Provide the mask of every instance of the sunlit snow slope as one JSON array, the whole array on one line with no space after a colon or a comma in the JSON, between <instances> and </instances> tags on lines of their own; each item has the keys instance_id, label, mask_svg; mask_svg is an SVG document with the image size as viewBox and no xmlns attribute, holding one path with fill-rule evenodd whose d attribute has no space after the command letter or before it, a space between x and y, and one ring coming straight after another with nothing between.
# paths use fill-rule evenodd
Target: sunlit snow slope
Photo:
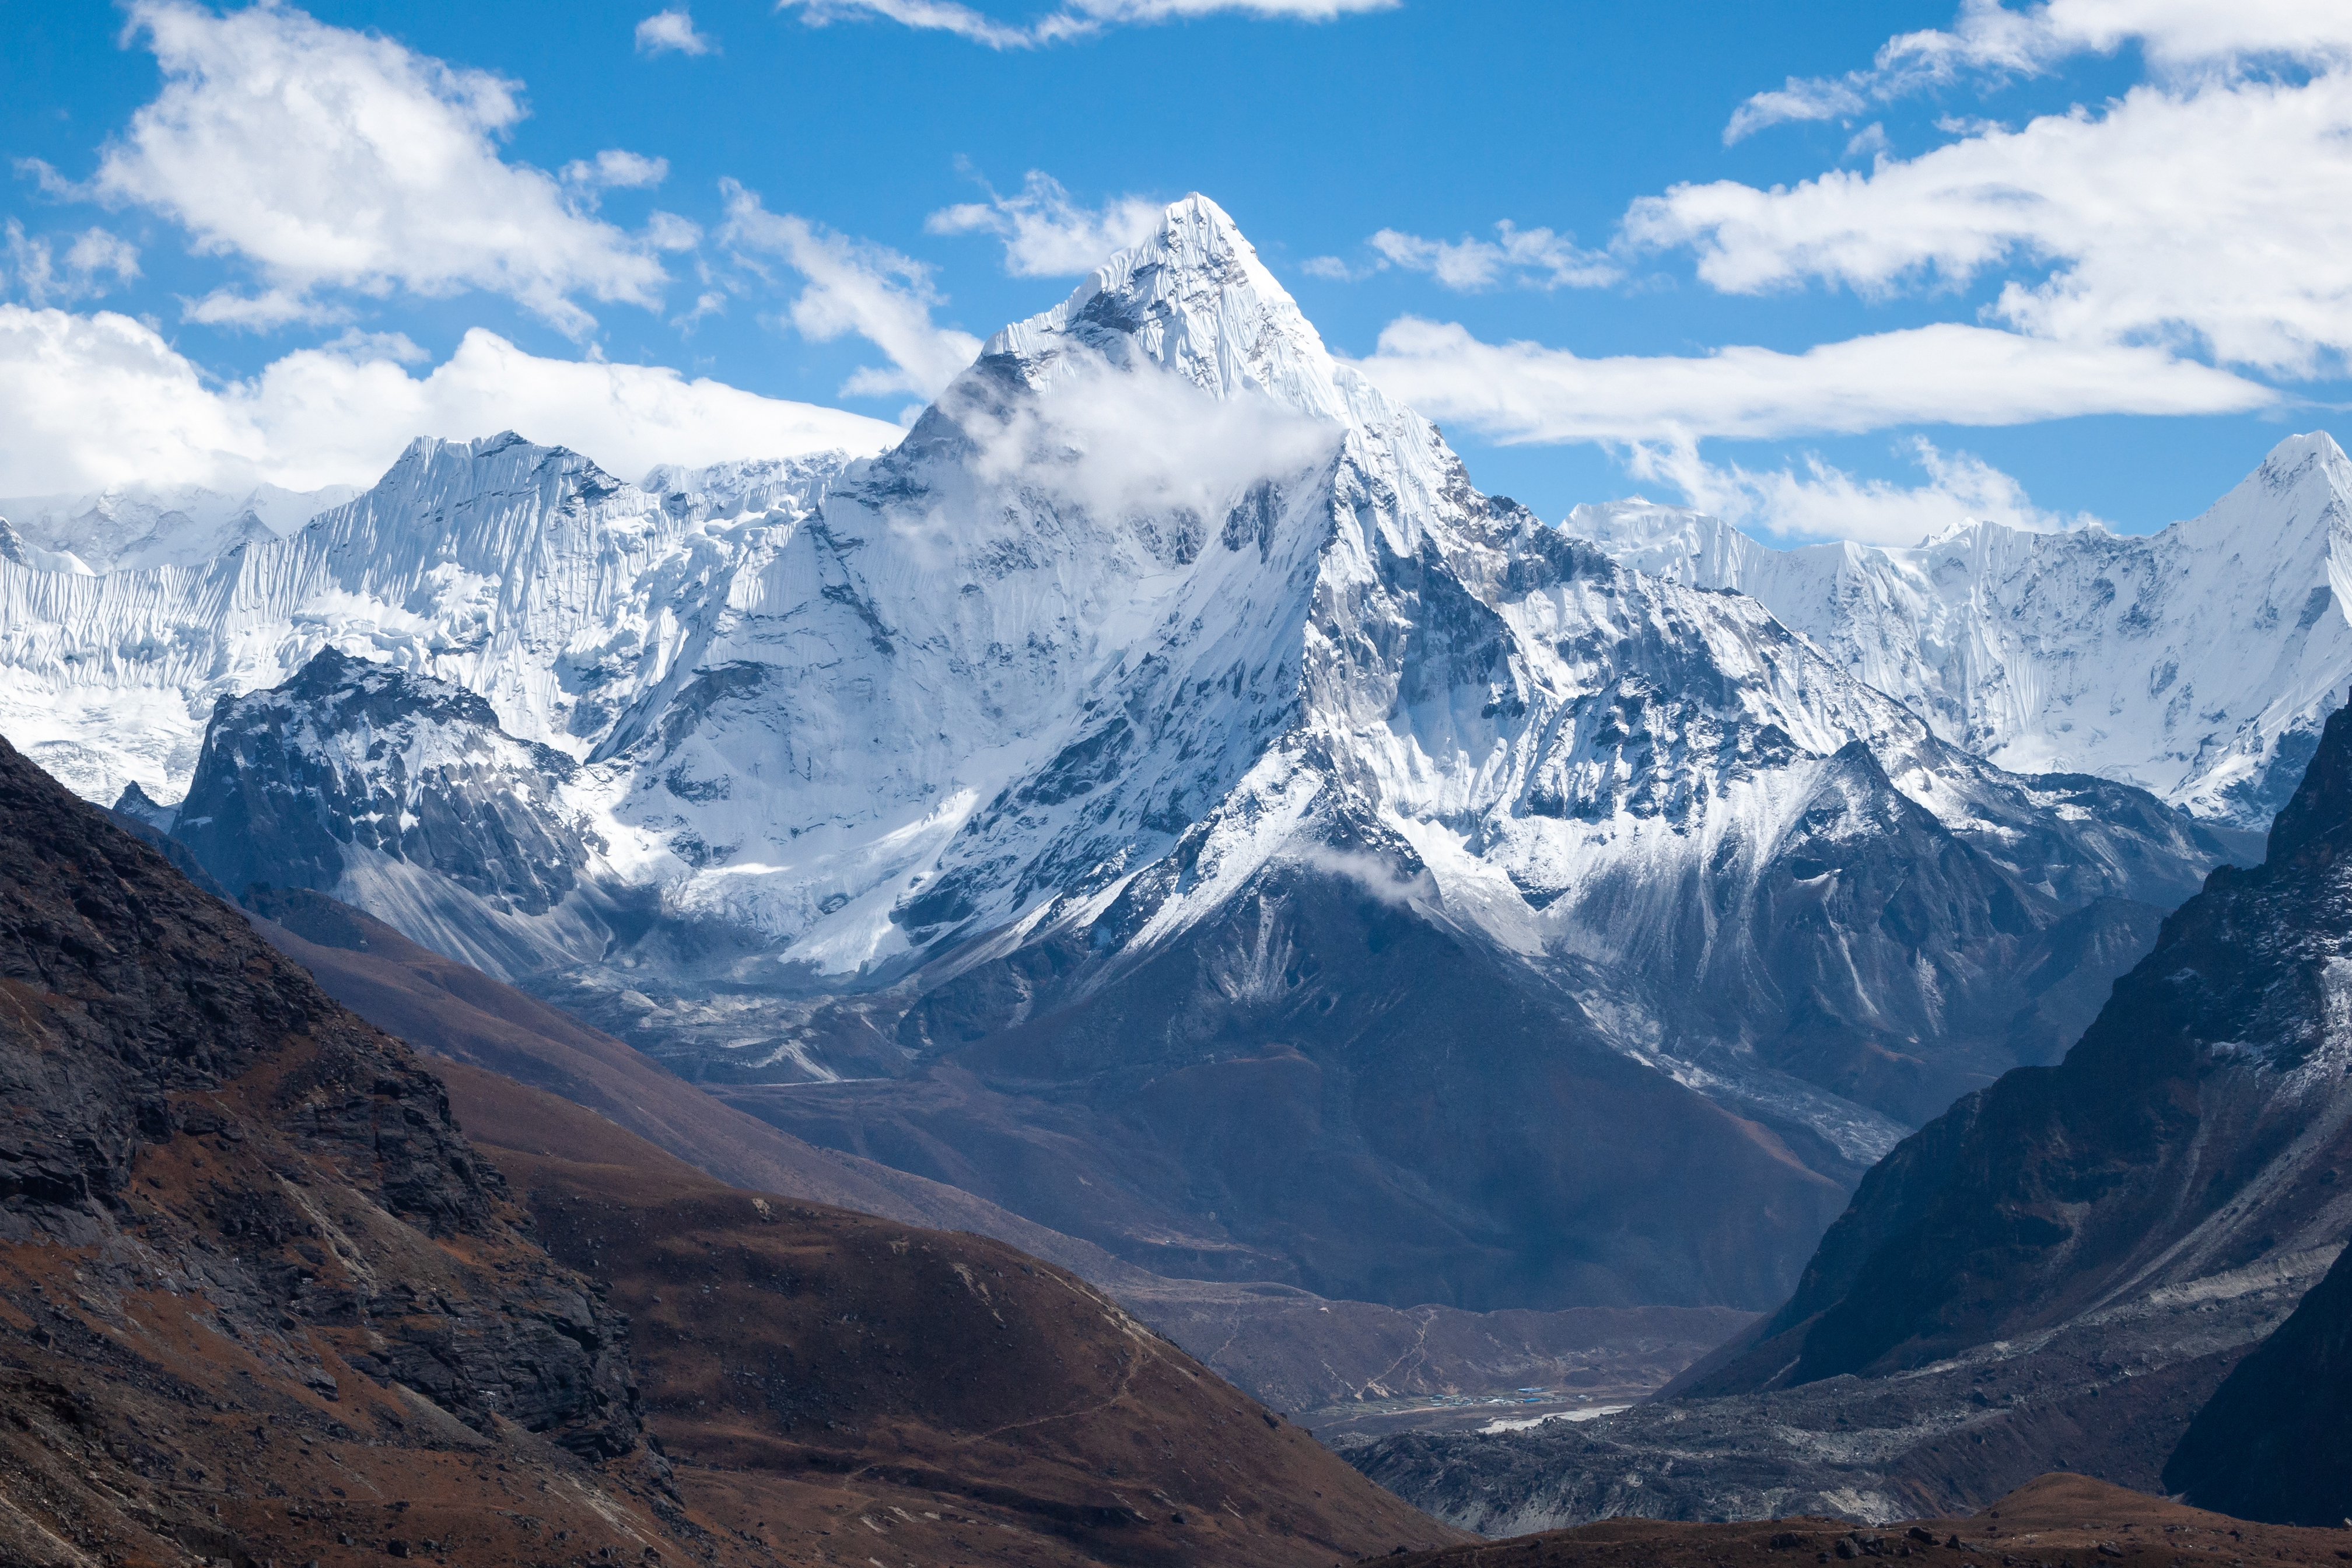
<instances>
[{"instance_id":1,"label":"sunlit snow slope","mask_svg":"<svg viewBox=\"0 0 2352 1568\"><path fill-rule=\"evenodd\" d=\"M1567 524L1630 565L1693 584L1749 593L1860 679L1906 701L1946 738L2019 772L2086 772L2137 784L2205 817L2263 829L2299 781L2325 718L2352 680L2352 626L2341 610L2352 587L2352 462L2326 433L2284 439L2254 472L2204 514L2143 539L2090 529L2052 533L1974 522L1907 550L1835 542L1777 551L1703 513L1638 502L1578 507Z\"/></svg>"}]
</instances>

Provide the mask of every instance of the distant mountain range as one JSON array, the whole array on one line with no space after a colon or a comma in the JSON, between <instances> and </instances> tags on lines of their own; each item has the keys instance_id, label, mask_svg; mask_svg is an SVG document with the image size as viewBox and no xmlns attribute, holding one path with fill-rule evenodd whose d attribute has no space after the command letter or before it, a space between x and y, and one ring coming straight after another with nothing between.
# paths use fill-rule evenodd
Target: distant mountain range
<instances>
[{"instance_id":1,"label":"distant mountain range","mask_svg":"<svg viewBox=\"0 0 2352 1568\"><path fill-rule=\"evenodd\" d=\"M2284 439L2255 471L2205 513L2146 537L2116 536L2096 527L2045 533L1975 521L1906 550L1833 543L1773 550L1709 516L1642 502L1577 507L1566 523L1627 564L1687 583L1748 593L1862 680L1903 700L1941 736L2012 771L2087 773L2136 784L2204 817L2262 831L2291 795L2352 669L2352 624L2340 610L2352 592L2352 463L2326 434Z\"/></svg>"},{"instance_id":2,"label":"distant mountain range","mask_svg":"<svg viewBox=\"0 0 2352 1568\"><path fill-rule=\"evenodd\" d=\"M68 780L127 779L225 886L315 887L566 1007L790 1132L953 1185L1162 1274L1281 1283L1395 1306L1777 1305L1861 1172L1958 1095L2063 1052L2174 905L2250 842L2232 789L2295 745L2288 710L2235 773L2215 761L2192 786L2100 756L2015 753L2046 773L2004 772L1917 682L1883 687L1793 609L1626 565L1630 523L1594 544L1478 490L1434 428L1334 358L1221 210L1192 197L1055 309L1006 331L884 457L658 471L638 487L521 437L415 444L377 486L296 531L204 563L82 576L0 561L0 721ZM2326 600L2324 549L2290 595L2297 554L2213 627L2286 639L2314 671L2352 650ZM2296 550L2330 534L2321 494L2344 465L2325 438L2250 502ZM2142 591L2109 571L2120 626Z\"/></svg>"}]
</instances>

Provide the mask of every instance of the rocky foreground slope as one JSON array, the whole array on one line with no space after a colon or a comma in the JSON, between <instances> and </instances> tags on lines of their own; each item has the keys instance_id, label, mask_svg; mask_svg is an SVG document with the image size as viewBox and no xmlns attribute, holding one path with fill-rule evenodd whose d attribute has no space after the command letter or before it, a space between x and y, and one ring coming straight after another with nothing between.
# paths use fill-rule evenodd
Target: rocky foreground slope
<instances>
[{"instance_id":1,"label":"rocky foreground slope","mask_svg":"<svg viewBox=\"0 0 2352 1568\"><path fill-rule=\"evenodd\" d=\"M1980 1504L2045 1468L2070 1468L2154 1491L2179 1474L2224 1494L2211 1441L2166 1469L2191 1420L2248 1350L2273 1331L2337 1258L2352 1222L2352 708L2331 715L2299 789L2277 818L2261 867L2221 869L2178 912L2062 1065L2016 1070L1907 1139L1867 1176L1784 1306L1677 1382L1669 1398L1583 1427L1472 1444L1405 1437L1356 1455L1366 1471L1444 1517L1488 1531L1629 1512L1672 1518L1755 1517L1805 1507L1874 1520ZM2242 1435L2263 1428L2240 1385L2205 1426ZM2307 1352L2340 1331L2324 1318L2297 1331ZM2294 1430L2291 1409L2266 1417Z\"/></svg>"},{"instance_id":2,"label":"rocky foreground slope","mask_svg":"<svg viewBox=\"0 0 2352 1568\"><path fill-rule=\"evenodd\" d=\"M9 1123L0 1134L0 1559L33 1564L377 1562L388 1555L480 1564L817 1563L914 1542L972 1561L1301 1563L1439 1541L1444 1532L1355 1477L1299 1430L1234 1392L1074 1278L1003 1246L723 1186L568 1102L473 1068L444 1068L480 1142L460 1133L445 1084L409 1049L344 1011L226 906L0 743L0 1068Z\"/></svg>"}]
</instances>

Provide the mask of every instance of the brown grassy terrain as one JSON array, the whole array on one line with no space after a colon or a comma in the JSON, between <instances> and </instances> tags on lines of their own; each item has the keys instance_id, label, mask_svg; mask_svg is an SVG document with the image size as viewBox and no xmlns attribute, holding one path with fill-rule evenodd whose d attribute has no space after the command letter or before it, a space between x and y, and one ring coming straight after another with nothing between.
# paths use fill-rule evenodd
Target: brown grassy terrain
<instances>
[{"instance_id":1,"label":"brown grassy terrain","mask_svg":"<svg viewBox=\"0 0 2352 1568\"><path fill-rule=\"evenodd\" d=\"M697 1514L773 1548L780 1562L953 1562L1311 1564L1462 1538L1367 1482L1291 1424L1232 1389L1077 1278L977 1235L921 1230L871 1216L727 1187L585 1111L475 1068L444 1068L461 1123L528 1204L552 1254L612 1286L614 1304L628 1314L647 1415Z\"/></svg>"},{"instance_id":2,"label":"brown grassy terrain","mask_svg":"<svg viewBox=\"0 0 2352 1568\"><path fill-rule=\"evenodd\" d=\"M480 1070L444 1065L467 1121L502 1142L470 1142L426 1060L334 1003L244 920L0 743L0 1565L74 1568L378 1564L388 1558L485 1567L813 1563L1312 1563L1451 1538L1067 1276L1006 1246L728 1188L569 1101Z\"/></svg>"}]
</instances>

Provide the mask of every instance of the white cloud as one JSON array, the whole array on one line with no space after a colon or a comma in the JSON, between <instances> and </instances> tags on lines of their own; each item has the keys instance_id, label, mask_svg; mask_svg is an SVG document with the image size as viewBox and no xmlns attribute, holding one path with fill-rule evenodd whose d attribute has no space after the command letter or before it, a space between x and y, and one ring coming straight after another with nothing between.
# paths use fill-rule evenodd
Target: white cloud
<instances>
[{"instance_id":1,"label":"white cloud","mask_svg":"<svg viewBox=\"0 0 2352 1568\"><path fill-rule=\"evenodd\" d=\"M1964 0L1954 28L1900 34L1881 47L1871 68L1837 78L1789 79L1783 89L1754 95L1736 112L1723 134L1727 144L1775 123L1838 118L1974 73L2000 77L2041 74L2068 57L2084 53L2109 54L2135 41L2158 72L2175 79L2273 58L2325 66L2352 58L2352 9L2307 0L2243 0L2222 5L2208 0L2056 0L2025 10L2012 10L1994 0Z\"/></svg>"},{"instance_id":2,"label":"white cloud","mask_svg":"<svg viewBox=\"0 0 2352 1568\"><path fill-rule=\"evenodd\" d=\"M1622 356L1589 359L1532 343L1486 344L1459 325L1406 317L1390 324L1360 370L1431 418L1465 425L1499 442L1638 442L1707 437L1775 438L1811 432L1858 432L1911 424L2010 425L2095 413L2163 415L2246 411L2275 403L2272 389L2144 345L2074 345L1977 326L1943 323L1842 341L1792 354L1755 347L1728 347L1700 357Z\"/></svg>"},{"instance_id":3,"label":"white cloud","mask_svg":"<svg viewBox=\"0 0 2352 1568\"><path fill-rule=\"evenodd\" d=\"M512 427L536 440L574 447L615 473L635 479L658 462L698 464L740 457L785 456L835 447L870 454L898 439L896 426L838 410L777 400L662 368L537 358L487 331L469 331L449 361L419 377L398 363L421 357L404 337L349 335L333 345L286 354L251 380L215 387L150 328L112 311L86 315L0 304L0 493L80 493L118 483L201 484L226 489L269 482L298 489L373 482L416 434L473 438Z\"/></svg>"},{"instance_id":4,"label":"white cloud","mask_svg":"<svg viewBox=\"0 0 2352 1568\"><path fill-rule=\"evenodd\" d=\"M50 237L28 237L19 219L9 218L4 231L13 289L36 306L101 297L111 288L130 283L141 276L137 247L100 227L92 226L71 239L60 264Z\"/></svg>"},{"instance_id":5,"label":"white cloud","mask_svg":"<svg viewBox=\"0 0 2352 1568\"><path fill-rule=\"evenodd\" d=\"M1579 249L1570 237L1542 227L1521 231L1507 220L1496 223L1497 241L1488 241L1467 236L1456 242L1435 241L1383 227L1368 241L1385 264L1430 274L1444 288L1465 291L1483 289L1506 282L1545 289L1600 286L1618 280L1623 269L1605 253Z\"/></svg>"},{"instance_id":6,"label":"white cloud","mask_svg":"<svg viewBox=\"0 0 2352 1568\"><path fill-rule=\"evenodd\" d=\"M643 189L659 186L667 177L669 166L666 159L646 156L620 149L609 149L600 152L593 160L574 160L564 166L561 174L564 183L590 191L604 189Z\"/></svg>"},{"instance_id":7,"label":"white cloud","mask_svg":"<svg viewBox=\"0 0 2352 1568\"><path fill-rule=\"evenodd\" d=\"M1905 486L1883 479L1862 479L1811 455L1805 458L1801 473L1793 466L1762 470L1706 463L1689 441L1635 446L1627 465L1634 476L1672 484L1691 506L1748 529L1796 538L1844 538L1886 545L1912 545L1967 521L1984 521L2039 531L2081 527L2102 521L2085 513L2063 515L2036 507L2019 480L1969 453L1944 453L1926 438L1914 437L1900 447L1928 476L1925 485Z\"/></svg>"},{"instance_id":8,"label":"white cloud","mask_svg":"<svg viewBox=\"0 0 2352 1568\"><path fill-rule=\"evenodd\" d=\"M1837 172L1769 192L1729 182L1682 186L1633 204L1624 223L1628 244L1695 248L1700 278L1726 292L1752 293L1821 280L1872 295L1967 281L1993 269L2023 268L2005 285L1992 313L2029 332L2081 342L2164 342L2206 353L2222 362L2294 376L2326 373L2352 350L2352 65L2301 79L2223 78L2179 92L2143 84L2103 110L2038 118L2017 131L1989 127L1909 161L1882 160L1870 173Z\"/></svg>"},{"instance_id":9,"label":"white cloud","mask_svg":"<svg viewBox=\"0 0 2352 1568\"><path fill-rule=\"evenodd\" d=\"M666 275L646 242L574 208L548 174L501 160L494 139L523 117L514 82L414 53L390 39L323 25L299 11L266 0L223 16L179 0L133 0L131 27L152 47L163 75L163 89L108 149L91 187L101 198L151 206L187 226L200 252L242 257L259 269L266 288L242 306L224 294L203 319L265 323L316 318L318 290L341 288L380 297L400 289L436 298L476 288L505 294L570 333L585 332L593 321L574 296L657 308Z\"/></svg>"},{"instance_id":10,"label":"white cloud","mask_svg":"<svg viewBox=\"0 0 2352 1568\"><path fill-rule=\"evenodd\" d=\"M635 46L638 53L651 56L674 50L695 58L716 52L716 43L696 30L688 8L663 11L642 20L635 26Z\"/></svg>"},{"instance_id":11,"label":"white cloud","mask_svg":"<svg viewBox=\"0 0 2352 1568\"><path fill-rule=\"evenodd\" d=\"M1381 268L1377 263L1371 268L1360 270L1351 268L1346 261L1336 256L1309 257L1298 264L1300 271L1306 275L1336 281L1356 281Z\"/></svg>"},{"instance_id":12,"label":"white cloud","mask_svg":"<svg viewBox=\"0 0 2352 1568\"><path fill-rule=\"evenodd\" d=\"M930 310L944 300L931 285L929 267L879 245L826 231L794 215L768 213L757 195L727 181L728 220L719 236L749 262L760 255L775 256L807 280L788 311L794 329L814 341L832 341L852 333L868 340L888 356L890 367L860 369L842 387L843 395L879 395L900 391L933 397L977 356L982 342L969 333L933 323Z\"/></svg>"},{"instance_id":13,"label":"white cloud","mask_svg":"<svg viewBox=\"0 0 2352 1568\"><path fill-rule=\"evenodd\" d=\"M992 233L1003 240L1006 271L1015 277L1065 277L1088 273L1117 253L1149 237L1160 226L1165 205L1137 196L1113 198L1097 210L1078 206L1059 183L1043 172L1029 171L1020 193L1008 198L991 192L988 202L957 205L930 214L925 228L934 234Z\"/></svg>"},{"instance_id":14,"label":"white cloud","mask_svg":"<svg viewBox=\"0 0 2352 1568\"><path fill-rule=\"evenodd\" d=\"M940 405L974 443L974 469L986 479L1016 482L1099 515L1221 517L1253 482L1321 468L1340 436L1334 425L1296 413L1255 392L1230 398L1213 396L1181 375L1112 364L1097 353L1083 351L1064 356L1034 395L1006 398L987 383L961 382L943 395Z\"/></svg>"},{"instance_id":15,"label":"white cloud","mask_svg":"<svg viewBox=\"0 0 2352 1568\"><path fill-rule=\"evenodd\" d=\"M1882 122L1874 121L1850 138L1845 146L1843 155L1849 159L1868 155L1874 156L1892 153L1892 145Z\"/></svg>"},{"instance_id":16,"label":"white cloud","mask_svg":"<svg viewBox=\"0 0 2352 1568\"><path fill-rule=\"evenodd\" d=\"M794 7L808 25L820 26L845 19L885 19L918 29L947 32L992 48L1026 48L1095 36L1114 26L1149 25L1221 15L1318 22L1334 20L1345 16L1394 9L1402 0L1069 0L1059 9L1027 26L1002 22L955 0L779 0L779 8Z\"/></svg>"},{"instance_id":17,"label":"white cloud","mask_svg":"<svg viewBox=\"0 0 2352 1568\"><path fill-rule=\"evenodd\" d=\"M216 289L199 299L184 302L184 318L193 322L262 331L294 324L331 325L350 320L353 312L347 307L314 300L306 295L285 289L266 289L247 296L228 289Z\"/></svg>"}]
</instances>

